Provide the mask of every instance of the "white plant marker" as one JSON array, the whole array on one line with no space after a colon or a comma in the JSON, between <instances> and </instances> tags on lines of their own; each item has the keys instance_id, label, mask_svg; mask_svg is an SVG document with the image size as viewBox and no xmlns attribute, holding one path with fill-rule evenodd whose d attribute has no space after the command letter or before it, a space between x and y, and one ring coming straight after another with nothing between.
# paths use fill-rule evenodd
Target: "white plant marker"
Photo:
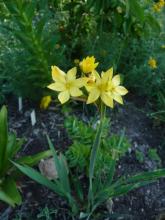
<instances>
[{"instance_id":1,"label":"white plant marker","mask_svg":"<svg viewBox=\"0 0 165 220\"><path fill-rule=\"evenodd\" d=\"M30 114L32 127L33 126L36 124L36 115L35 110L32 110L31 114Z\"/></svg>"},{"instance_id":2,"label":"white plant marker","mask_svg":"<svg viewBox=\"0 0 165 220\"><path fill-rule=\"evenodd\" d=\"M18 108L19 112L22 112L23 106L22 97L18 97Z\"/></svg>"}]
</instances>

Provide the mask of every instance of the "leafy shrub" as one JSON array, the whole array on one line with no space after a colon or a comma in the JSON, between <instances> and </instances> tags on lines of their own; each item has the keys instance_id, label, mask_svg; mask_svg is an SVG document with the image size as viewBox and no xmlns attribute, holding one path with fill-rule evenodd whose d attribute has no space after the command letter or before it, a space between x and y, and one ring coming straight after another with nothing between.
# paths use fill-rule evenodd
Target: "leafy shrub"
<instances>
[{"instance_id":1,"label":"leafy shrub","mask_svg":"<svg viewBox=\"0 0 165 220\"><path fill-rule=\"evenodd\" d=\"M65 58L62 51L63 51L62 46L58 44L59 39L59 35L54 26L55 25L53 12L49 11L48 3L44 2L36 1L26 1L18 0L14 2L8 1L3 1L3 7L6 12L1 18L1 26L3 38L5 42L12 41L14 44L7 44L4 49L1 53L2 61L1 60L2 66L0 70L1 74L5 71L6 80L4 81L13 93L20 96L30 97L35 99L39 99L43 92L46 86L50 80L50 74L49 70L52 63L59 63L62 59L64 63ZM10 61L10 65L8 65L9 59ZM57 44L59 47L57 49ZM60 46L61 48L59 51Z\"/></svg>"}]
</instances>

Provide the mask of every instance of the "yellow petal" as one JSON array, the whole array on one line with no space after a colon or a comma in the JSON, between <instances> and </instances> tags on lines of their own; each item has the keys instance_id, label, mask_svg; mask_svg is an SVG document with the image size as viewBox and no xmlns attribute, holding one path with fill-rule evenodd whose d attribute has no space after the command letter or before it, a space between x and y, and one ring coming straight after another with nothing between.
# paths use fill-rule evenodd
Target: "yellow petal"
<instances>
[{"instance_id":1,"label":"yellow petal","mask_svg":"<svg viewBox=\"0 0 165 220\"><path fill-rule=\"evenodd\" d=\"M99 62L98 62L94 64L94 68L96 68L99 64Z\"/></svg>"},{"instance_id":2,"label":"yellow petal","mask_svg":"<svg viewBox=\"0 0 165 220\"><path fill-rule=\"evenodd\" d=\"M123 104L123 100L121 96L122 95L119 95L115 93L114 92L112 96L115 101L121 104Z\"/></svg>"},{"instance_id":3,"label":"yellow petal","mask_svg":"<svg viewBox=\"0 0 165 220\"><path fill-rule=\"evenodd\" d=\"M86 90L89 92L96 87L96 83L94 82L90 82L92 83L87 83L85 86Z\"/></svg>"},{"instance_id":4,"label":"yellow petal","mask_svg":"<svg viewBox=\"0 0 165 220\"><path fill-rule=\"evenodd\" d=\"M68 101L70 97L70 95L68 91L66 90L67 91L60 92L58 96L58 98L61 103L62 104Z\"/></svg>"},{"instance_id":5,"label":"yellow petal","mask_svg":"<svg viewBox=\"0 0 165 220\"><path fill-rule=\"evenodd\" d=\"M129 92L128 91L125 87L121 86L117 86L116 88L115 86L115 92L119 94L120 95L125 95Z\"/></svg>"},{"instance_id":6,"label":"yellow petal","mask_svg":"<svg viewBox=\"0 0 165 220\"><path fill-rule=\"evenodd\" d=\"M91 72L93 73L92 74L96 77L96 80L100 80L100 76L98 72L95 70Z\"/></svg>"},{"instance_id":7,"label":"yellow petal","mask_svg":"<svg viewBox=\"0 0 165 220\"><path fill-rule=\"evenodd\" d=\"M113 99L111 95L109 94L111 93L104 92L106 93L102 93L101 98L101 99L104 103L106 105L112 108L114 107L113 103Z\"/></svg>"},{"instance_id":8,"label":"yellow petal","mask_svg":"<svg viewBox=\"0 0 165 220\"><path fill-rule=\"evenodd\" d=\"M56 66L53 66L51 67L52 71L52 77L54 81L61 82L65 83L66 82L65 78L66 74Z\"/></svg>"},{"instance_id":9,"label":"yellow petal","mask_svg":"<svg viewBox=\"0 0 165 220\"><path fill-rule=\"evenodd\" d=\"M98 99L100 95L100 91L96 88L94 90L93 88L90 92L87 100L87 104L93 103L94 102Z\"/></svg>"},{"instance_id":10,"label":"yellow petal","mask_svg":"<svg viewBox=\"0 0 165 220\"><path fill-rule=\"evenodd\" d=\"M120 82L120 75L117 75L113 77L112 82L115 87L118 86L119 86Z\"/></svg>"},{"instance_id":11,"label":"yellow petal","mask_svg":"<svg viewBox=\"0 0 165 220\"><path fill-rule=\"evenodd\" d=\"M67 88L65 88L65 84L60 82L57 82L53 83L47 86L49 89L56 91L63 91Z\"/></svg>"},{"instance_id":12,"label":"yellow petal","mask_svg":"<svg viewBox=\"0 0 165 220\"><path fill-rule=\"evenodd\" d=\"M74 85L79 88L80 88L86 85L86 84L88 80L88 78L86 77L81 77L83 78L79 78L74 81Z\"/></svg>"},{"instance_id":13,"label":"yellow petal","mask_svg":"<svg viewBox=\"0 0 165 220\"><path fill-rule=\"evenodd\" d=\"M66 76L68 81L71 81L76 79L77 68L75 67L71 69L67 72L67 76Z\"/></svg>"},{"instance_id":14,"label":"yellow petal","mask_svg":"<svg viewBox=\"0 0 165 220\"><path fill-rule=\"evenodd\" d=\"M111 80L113 75L113 67L111 68L105 72L102 73L102 77L103 83L105 83Z\"/></svg>"},{"instance_id":15,"label":"yellow petal","mask_svg":"<svg viewBox=\"0 0 165 220\"><path fill-rule=\"evenodd\" d=\"M83 93L82 92L79 88L75 87L71 87L70 90L70 92L71 96L76 97L81 96Z\"/></svg>"}]
</instances>

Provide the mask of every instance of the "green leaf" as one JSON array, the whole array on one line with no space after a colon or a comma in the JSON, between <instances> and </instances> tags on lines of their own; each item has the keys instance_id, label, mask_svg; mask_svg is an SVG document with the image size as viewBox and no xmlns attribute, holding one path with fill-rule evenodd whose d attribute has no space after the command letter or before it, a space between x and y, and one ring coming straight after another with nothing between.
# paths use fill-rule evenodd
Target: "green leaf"
<instances>
[{"instance_id":1,"label":"green leaf","mask_svg":"<svg viewBox=\"0 0 165 220\"><path fill-rule=\"evenodd\" d=\"M147 185L154 182L158 179L164 177L165 177L165 169L161 169L159 170L148 172L144 172L131 177L123 177L108 187L104 187L103 190L100 190L95 197L95 202L97 205L100 204L110 197L113 198L121 195L126 194L132 190L136 189L143 186Z\"/></svg>"},{"instance_id":2,"label":"green leaf","mask_svg":"<svg viewBox=\"0 0 165 220\"><path fill-rule=\"evenodd\" d=\"M140 4L139 5L139 1L135 0L127 0L129 1L130 11L133 15L139 19L143 24L145 16L144 14L144 10Z\"/></svg>"},{"instance_id":3,"label":"green leaf","mask_svg":"<svg viewBox=\"0 0 165 220\"><path fill-rule=\"evenodd\" d=\"M48 143L53 155L55 165L58 175L60 182L63 187L63 190L67 193L65 194L69 193L70 195L70 188L68 176L68 171L66 167L67 164L66 163L65 157L61 154L59 158L58 157L53 145L51 141L47 135L47 137Z\"/></svg>"},{"instance_id":4,"label":"green leaf","mask_svg":"<svg viewBox=\"0 0 165 220\"><path fill-rule=\"evenodd\" d=\"M28 18L28 19L30 22L31 23L35 14L35 11L37 2L35 1L31 1L33 2L29 2L26 6L25 10L24 10L26 14L26 15Z\"/></svg>"},{"instance_id":5,"label":"green leaf","mask_svg":"<svg viewBox=\"0 0 165 220\"><path fill-rule=\"evenodd\" d=\"M144 172L136 175L132 177L128 177L126 180L127 183L136 183L142 181L146 181L150 182L151 181L155 181L160 178L165 177L165 169L161 169L157 170L148 172Z\"/></svg>"},{"instance_id":6,"label":"green leaf","mask_svg":"<svg viewBox=\"0 0 165 220\"><path fill-rule=\"evenodd\" d=\"M3 170L3 175L9 167L10 161L12 159L12 155L13 157L15 153L16 139L16 135L14 134L9 134L8 137L8 141L4 157Z\"/></svg>"},{"instance_id":7,"label":"green leaf","mask_svg":"<svg viewBox=\"0 0 165 220\"><path fill-rule=\"evenodd\" d=\"M23 166L14 162L12 162L20 171L35 181L41 184L42 185L43 185L50 189L56 193L60 195L62 195L62 194L58 187L57 188L57 184L52 182L52 181L49 180L34 169L28 166Z\"/></svg>"},{"instance_id":8,"label":"green leaf","mask_svg":"<svg viewBox=\"0 0 165 220\"><path fill-rule=\"evenodd\" d=\"M0 175L3 169L4 158L6 150L7 143L8 139L8 135L7 120L7 110L5 106L3 106L0 112Z\"/></svg>"},{"instance_id":9,"label":"green leaf","mask_svg":"<svg viewBox=\"0 0 165 220\"><path fill-rule=\"evenodd\" d=\"M9 203L11 206L15 206L15 204L20 205L22 201L21 196L18 190L15 182L12 178L8 177L9 178L6 178L1 186L1 196L4 196L4 200L5 198L6 200L5 202Z\"/></svg>"},{"instance_id":10,"label":"green leaf","mask_svg":"<svg viewBox=\"0 0 165 220\"><path fill-rule=\"evenodd\" d=\"M4 191L0 190L0 200L8 204L13 207L15 206L14 202Z\"/></svg>"},{"instance_id":11,"label":"green leaf","mask_svg":"<svg viewBox=\"0 0 165 220\"><path fill-rule=\"evenodd\" d=\"M47 20L47 16L44 15L37 24L36 27L36 33L38 38L41 39L42 36L43 38L42 33L42 32Z\"/></svg>"},{"instance_id":12,"label":"green leaf","mask_svg":"<svg viewBox=\"0 0 165 220\"><path fill-rule=\"evenodd\" d=\"M46 150L48 151L44 151L34 155L30 156L26 156L21 158L16 161L18 163L25 164L29 166L33 166L37 164L40 160L51 156L52 154L51 150Z\"/></svg>"},{"instance_id":13,"label":"green leaf","mask_svg":"<svg viewBox=\"0 0 165 220\"><path fill-rule=\"evenodd\" d=\"M153 31L154 31L158 33L161 31L161 27L159 23L152 15L148 13L145 17L145 21L149 24Z\"/></svg>"}]
</instances>

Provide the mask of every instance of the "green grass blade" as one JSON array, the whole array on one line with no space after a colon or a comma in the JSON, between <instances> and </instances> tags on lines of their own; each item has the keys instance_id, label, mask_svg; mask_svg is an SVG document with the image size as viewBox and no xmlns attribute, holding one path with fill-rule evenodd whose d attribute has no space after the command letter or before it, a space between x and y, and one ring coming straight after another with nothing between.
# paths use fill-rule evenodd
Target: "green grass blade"
<instances>
[{"instance_id":1,"label":"green grass blade","mask_svg":"<svg viewBox=\"0 0 165 220\"><path fill-rule=\"evenodd\" d=\"M14 202L4 191L0 190L0 200L8 204L13 207L15 207L15 203Z\"/></svg>"},{"instance_id":2,"label":"green grass blade","mask_svg":"<svg viewBox=\"0 0 165 220\"><path fill-rule=\"evenodd\" d=\"M20 205L22 202L21 196L17 188L16 182L11 178L9 177L7 178L6 178L2 185L2 191L4 191L7 196L11 198L14 203L15 204Z\"/></svg>"},{"instance_id":3,"label":"green grass blade","mask_svg":"<svg viewBox=\"0 0 165 220\"><path fill-rule=\"evenodd\" d=\"M70 195L70 187L69 183L68 174L65 162L64 161L64 156L60 155L61 159L59 159L52 143L49 137L47 136L48 143L53 155L55 165L58 175L60 182L63 187L63 189L66 193L68 196L68 192Z\"/></svg>"},{"instance_id":4,"label":"green grass blade","mask_svg":"<svg viewBox=\"0 0 165 220\"><path fill-rule=\"evenodd\" d=\"M33 166L37 164L41 159L44 159L48 157L52 156L52 154L51 150L46 150L48 151L44 151L34 155L30 156L25 156L15 161L20 164L21 162L21 164L25 164L29 166Z\"/></svg>"},{"instance_id":5,"label":"green grass blade","mask_svg":"<svg viewBox=\"0 0 165 220\"><path fill-rule=\"evenodd\" d=\"M8 135L7 120L7 110L5 106L4 105L1 109L0 114L0 176L3 169L4 159L4 158L6 150L7 143L8 139Z\"/></svg>"},{"instance_id":6,"label":"green grass blade","mask_svg":"<svg viewBox=\"0 0 165 220\"><path fill-rule=\"evenodd\" d=\"M56 193L60 195L62 194L60 190L59 189L56 184L49 180L45 177L39 173L39 172L32 168L27 166L23 166L14 162L12 162L20 171L35 181L41 184L42 185L43 185L50 189Z\"/></svg>"}]
</instances>

